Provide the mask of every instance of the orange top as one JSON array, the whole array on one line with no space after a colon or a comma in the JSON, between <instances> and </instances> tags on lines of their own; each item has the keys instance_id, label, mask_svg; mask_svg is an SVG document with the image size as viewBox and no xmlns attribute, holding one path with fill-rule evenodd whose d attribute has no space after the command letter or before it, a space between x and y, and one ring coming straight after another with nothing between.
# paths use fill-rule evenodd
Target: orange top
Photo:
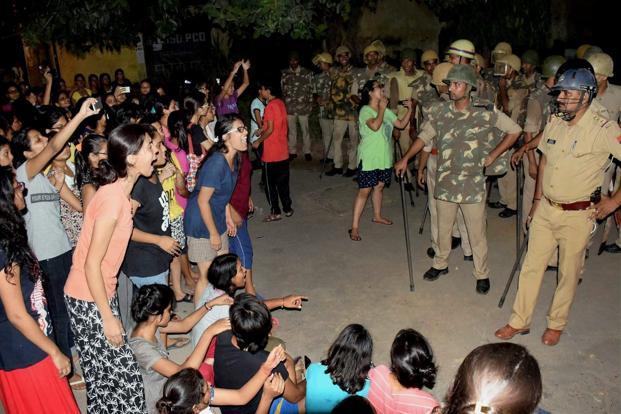
<instances>
[{"instance_id":1,"label":"orange top","mask_svg":"<svg viewBox=\"0 0 621 414\"><path fill-rule=\"evenodd\" d=\"M85 263L90 246L95 223L98 219L111 218L116 220L114 231L101 265L101 271L108 298L115 296L117 281L117 275L124 258L133 227L130 202L123 190L122 183L117 182L103 186L98 190L86 209L82 229L73 256L73 263L64 290L67 295L76 299L93 302L94 300L87 283L85 272Z\"/></svg>"}]
</instances>

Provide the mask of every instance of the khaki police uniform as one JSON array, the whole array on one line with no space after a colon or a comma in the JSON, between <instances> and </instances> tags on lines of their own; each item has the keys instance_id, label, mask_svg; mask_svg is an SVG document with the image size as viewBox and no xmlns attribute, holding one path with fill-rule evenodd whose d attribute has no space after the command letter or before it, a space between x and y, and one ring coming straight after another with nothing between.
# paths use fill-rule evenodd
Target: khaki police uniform
<instances>
[{"instance_id":1,"label":"khaki police uniform","mask_svg":"<svg viewBox=\"0 0 621 414\"><path fill-rule=\"evenodd\" d=\"M333 69L313 75L313 94L319 98L319 122L321 130L323 143L324 147L324 151L327 151L334 128L334 120L330 110L330 90L332 78L331 74ZM334 149L332 146L329 154L325 154L325 157L333 159Z\"/></svg>"},{"instance_id":2,"label":"khaki police uniform","mask_svg":"<svg viewBox=\"0 0 621 414\"><path fill-rule=\"evenodd\" d=\"M474 276L478 279L488 279L486 225L484 160L493 148L494 134L495 129L499 129L506 133L519 133L522 129L502 112L471 106L463 111L456 110L453 102L444 102L435 107L428 120L424 121L418 137L429 146L436 137L438 152L438 160L434 195L437 200L438 226L438 251L434 258L433 267L437 269L444 269L448 267L448 258L451 251L451 235L458 209L462 210L472 250L474 265Z\"/></svg>"},{"instance_id":3,"label":"khaki police uniform","mask_svg":"<svg viewBox=\"0 0 621 414\"><path fill-rule=\"evenodd\" d=\"M575 126L554 116L546 126L538 149L546 156L546 162L542 179L542 198L530 225L528 249L519 277L519 286L509 324L516 329L529 328L544 273L550 257L558 246L560 251L559 270L559 279L548 315L548 329L564 330L584 262L586 247L595 222L588 217L594 212L590 209L565 212L558 204L588 201L591 195L601 184L609 154L621 159L621 130L616 122L611 122L596 114L590 106Z\"/></svg>"}]
</instances>

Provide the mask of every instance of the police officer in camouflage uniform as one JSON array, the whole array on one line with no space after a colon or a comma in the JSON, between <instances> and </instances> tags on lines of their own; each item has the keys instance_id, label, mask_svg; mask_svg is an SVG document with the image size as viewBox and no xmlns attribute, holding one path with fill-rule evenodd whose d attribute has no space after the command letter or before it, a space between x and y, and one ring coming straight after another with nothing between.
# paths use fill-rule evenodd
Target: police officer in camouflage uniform
<instances>
[{"instance_id":1,"label":"police officer in camouflage uniform","mask_svg":"<svg viewBox=\"0 0 621 414\"><path fill-rule=\"evenodd\" d=\"M430 258L434 258L438 249L438 225L436 201L434 196L437 166L438 150L435 137L431 145L426 145L420 153L420 157L419 166L417 174L417 181L422 188L427 183L428 195L428 203L430 223L431 245L427 250L427 254ZM434 108L443 102L449 101L448 86L444 81L453 65L449 62L444 62L437 65L433 71L432 82L435 92L434 96L425 94L418 107L422 110L423 120L429 119L430 114L434 112ZM472 261L472 252L462 211L459 210L457 216L452 232L452 248L457 248L460 244L464 254L464 260L468 261Z\"/></svg>"},{"instance_id":2,"label":"police officer in camouflage uniform","mask_svg":"<svg viewBox=\"0 0 621 414\"><path fill-rule=\"evenodd\" d=\"M281 88L284 102L287 110L288 132L288 143L290 160L297 157L297 122L299 121L302 133L303 145L303 150L306 161L312 161L311 150L311 144L309 130L308 121L312 108L312 89L313 73L300 65L300 58L298 53L294 51L289 55L289 67L281 72Z\"/></svg>"},{"instance_id":3,"label":"police officer in camouflage uniform","mask_svg":"<svg viewBox=\"0 0 621 414\"><path fill-rule=\"evenodd\" d=\"M395 166L396 173L401 175L407 166L408 160L436 137L438 149L438 160L435 195L437 200L438 222L438 245L439 251L434 258L433 266L423 275L425 280L436 280L440 275L448 273L448 259L451 249L451 231L459 207L463 212L474 257L474 275L477 280L476 291L481 294L486 294L490 287L487 251L485 208L485 181L484 168L490 165L516 141L521 131L520 127L508 117L491 106L474 106L470 98L470 92L477 84L474 68L468 64L457 64L451 68L444 82L449 85L450 102L442 103L436 107L421 127L417 139L403 158ZM499 129L507 133L497 146L493 147L494 129Z\"/></svg>"},{"instance_id":4,"label":"police officer in camouflage uniform","mask_svg":"<svg viewBox=\"0 0 621 414\"><path fill-rule=\"evenodd\" d=\"M342 45L337 48L335 54L338 65L331 73L330 98L330 107L334 122L333 136L332 138L334 150L334 164L331 170L327 171L324 175L331 176L343 174L343 165L342 144L345 132L348 132L349 140L348 158L346 163L347 169L344 175L350 177L355 175L357 164L357 149L359 137L358 138L356 104L354 100L358 92L357 85L354 78L354 67L350 64L351 52L347 46Z\"/></svg>"},{"instance_id":5,"label":"police officer in camouflage uniform","mask_svg":"<svg viewBox=\"0 0 621 414\"><path fill-rule=\"evenodd\" d=\"M330 103L330 94L332 66L333 61L332 56L328 53L324 52L315 56L312 61L322 72L314 75L313 82L313 93L319 108L319 122L322 134L322 139L324 147L324 152L325 162L331 161L333 157L334 149L330 148L330 154L327 154L329 144L334 128L334 121L329 107Z\"/></svg>"},{"instance_id":6,"label":"police officer in camouflage uniform","mask_svg":"<svg viewBox=\"0 0 621 414\"><path fill-rule=\"evenodd\" d=\"M417 123L411 126L415 128L422 123L423 115L421 108L422 102L425 100L433 100L438 96L432 82L432 75L436 66L438 65L438 54L433 50L427 50L421 55L421 60L424 70L421 76L408 85L412 88L413 110Z\"/></svg>"},{"instance_id":7,"label":"police officer in camouflage uniform","mask_svg":"<svg viewBox=\"0 0 621 414\"><path fill-rule=\"evenodd\" d=\"M386 87L388 87L390 79L389 75L397 70L383 60L386 52L385 46L381 40L375 40L364 49L363 54L363 60L366 65L364 68L359 68L355 70L355 80L357 84L357 90L360 92L367 81L372 80L377 80Z\"/></svg>"}]
</instances>

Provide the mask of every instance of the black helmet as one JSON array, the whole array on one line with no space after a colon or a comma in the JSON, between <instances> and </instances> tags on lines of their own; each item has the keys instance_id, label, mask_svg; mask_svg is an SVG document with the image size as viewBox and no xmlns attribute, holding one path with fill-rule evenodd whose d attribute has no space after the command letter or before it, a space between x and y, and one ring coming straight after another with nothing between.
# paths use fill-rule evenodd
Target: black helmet
<instances>
[{"instance_id":1,"label":"black helmet","mask_svg":"<svg viewBox=\"0 0 621 414\"><path fill-rule=\"evenodd\" d=\"M597 82L592 65L586 59L571 59L562 64L558 69L556 75L558 79L556 85L551 88L551 94L558 94L562 90L581 90L589 93L591 101L597 95Z\"/></svg>"}]
</instances>

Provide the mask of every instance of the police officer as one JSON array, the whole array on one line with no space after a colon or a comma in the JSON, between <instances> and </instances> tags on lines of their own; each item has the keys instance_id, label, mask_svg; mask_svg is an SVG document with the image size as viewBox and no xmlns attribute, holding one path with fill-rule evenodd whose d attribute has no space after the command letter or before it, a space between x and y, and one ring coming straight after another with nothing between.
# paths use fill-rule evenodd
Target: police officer
<instances>
[{"instance_id":1,"label":"police officer","mask_svg":"<svg viewBox=\"0 0 621 414\"><path fill-rule=\"evenodd\" d=\"M434 137L432 144L424 147L420 154L419 168L417 174L417 181L422 188L427 183L429 216L430 220L431 246L427 250L427 254L430 258L434 258L438 249L438 226L436 200L434 196L437 166L438 150ZM454 65L449 62L443 62L436 66L433 72L432 79L432 83L435 93L431 95L424 94L425 99L421 101L419 108L422 109L423 119L427 120L433 111L433 108L443 102L449 101L449 96L448 85L444 83L449 71ZM456 248L461 245L464 255L464 260L472 261L472 252L462 211L459 209L456 221L452 230L452 249Z\"/></svg>"},{"instance_id":2,"label":"police officer","mask_svg":"<svg viewBox=\"0 0 621 414\"><path fill-rule=\"evenodd\" d=\"M555 115L546 126L538 148L541 153L537 178L537 184L532 207L528 249L520 274L517 294L509 323L495 332L496 337L507 340L518 334L528 333L546 265L558 245L560 252L559 279L548 315L547 328L543 334L541 342L552 347L557 344L565 327L583 265L589 236L595 225L594 219L605 217L621 205L621 192L617 191L612 197L598 196L598 187L602 184L603 174L602 167L610 155L621 158L621 130L616 122L607 121L593 110L591 103L597 92L597 84L593 71L583 67L581 63L567 62L569 69L562 73L552 91L556 96Z\"/></svg>"},{"instance_id":3,"label":"police officer","mask_svg":"<svg viewBox=\"0 0 621 414\"><path fill-rule=\"evenodd\" d=\"M488 108L471 105L470 91L477 86L474 68L468 64L457 64L451 68L444 82L449 86L450 102L442 103L436 107L421 127L417 139L403 158L395 166L396 173L401 175L407 166L407 161L436 137L438 150L435 196L437 200L438 224L438 252L434 258L433 265L424 275L425 280L435 280L441 275L448 273L448 259L451 249L451 232L458 208L463 212L474 257L474 275L477 280L476 291L481 294L487 294L490 287L487 250L485 210L485 181L484 168L490 165L515 142L521 131L520 127L503 113ZM496 147L492 148L493 135L496 128L505 131L506 135Z\"/></svg>"},{"instance_id":4,"label":"police officer","mask_svg":"<svg viewBox=\"0 0 621 414\"><path fill-rule=\"evenodd\" d=\"M528 96L531 85L527 84L524 79L520 74L522 65L521 60L518 56L511 54L500 58L496 63L496 70L504 65L504 75L501 75L498 83L499 87L498 92L498 102L504 112L514 121L523 127L525 115L525 103ZM508 168L506 173L498 179L498 186L501 198L500 205L505 208L499 213L499 217L506 218L511 217L517 213L517 196L516 175L515 170ZM501 71L497 71L496 74L501 74ZM499 207L497 204L493 207Z\"/></svg>"},{"instance_id":5,"label":"police officer","mask_svg":"<svg viewBox=\"0 0 621 414\"><path fill-rule=\"evenodd\" d=\"M326 153L329 145L333 130L334 122L329 106L330 102L330 96L331 76L333 60L331 54L324 52L316 55L311 62L318 67L321 72L313 76L313 93L319 108L319 122L322 134L322 139L324 147L324 156L328 160L321 160L326 162L331 161L333 157L334 149L330 148L330 154Z\"/></svg>"},{"instance_id":6,"label":"police officer","mask_svg":"<svg viewBox=\"0 0 621 414\"><path fill-rule=\"evenodd\" d=\"M556 75L559 68L565 61L564 57L558 55L554 55L546 58L543 63L541 76L545 81L538 86L529 96L528 99L524 129L524 145L513 154L512 161L513 165L517 164L524 154L528 155L523 159L525 176L523 189L522 216L522 226L525 232L526 221L532 205L532 199L534 195L538 163L536 154L534 150L537 146L532 146L533 150L528 150L528 145L545 127L551 115L553 97L550 95L551 89L556 83ZM556 257L553 257L553 262L556 262Z\"/></svg>"},{"instance_id":7,"label":"police officer","mask_svg":"<svg viewBox=\"0 0 621 414\"><path fill-rule=\"evenodd\" d=\"M409 101L412 96L412 89L409 85L422 76L422 71L417 71L415 65L416 55L413 49L405 48L401 54L401 69L388 75L390 79L390 92L389 107L400 118L409 110L403 104ZM405 153L409 147L411 142L410 133L411 123L408 124L405 129L394 128L393 135L398 142L402 152ZM411 186L411 174L408 169L408 184ZM413 190L410 186L409 191Z\"/></svg>"},{"instance_id":8,"label":"police officer","mask_svg":"<svg viewBox=\"0 0 621 414\"><path fill-rule=\"evenodd\" d=\"M621 87L608 82L608 78L614 76L613 71L614 64L612 59L608 54L600 52L591 52L596 47L592 46L585 53L586 59L593 67L598 85L598 91L595 101L603 107L600 114L610 121L617 122L621 121ZM619 160L614 160L606 171L602 187L602 191L607 194L614 176L619 174L620 166ZM621 230L618 237L614 243L605 246L605 251L612 253L621 253ZM619 187L621 177L615 181L615 189ZM612 217L607 219L613 221Z\"/></svg>"},{"instance_id":9,"label":"police officer","mask_svg":"<svg viewBox=\"0 0 621 414\"><path fill-rule=\"evenodd\" d=\"M349 146L346 163L347 169L345 176L353 176L355 173L357 158L358 134L354 96L357 97L358 91L354 76L354 67L350 64L351 52L347 46L341 45L336 50L335 55L338 66L331 73L332 78L330 88L330 106L332 115L334 119L333 139L334 155L334 166L324 174L330 176L343 174L343 164L342 143L345 133L348 132L349 138Z\"/></svg>"},{"instance_id":10,"label":"police officer","mask_svg":"<svg viewBox=\"0 0 621 414\"><path fill-rule=\"evenodd\" d=\"M299 122L302 133L303 145L303 150L306 161L312 161L311 150L311 146L308 121L312 108L312 87L313 73L300 65L300 58L298 53L294 51L289 54L289 67L281 72L281 88L287 111L288 131L288 143L290 160L297 157L297 123Z\"/></svg>"},{"instance_id":11,"label":"police officer","mask_svg":"<svg viewBox=\"0 0 621 414\"><path fill-rule=\"evenodd\" d=\"M366 67L355 70L355 78L357 83L358 91L361 91L365 83L369 80L377 80L383 85L387 87L390 79L388 74L395 72L397 69L385 62L384 57L385 59L386 48L381 40L375 40L366 47L363 52L363 60L366 65Z\"/></svg>"}]
</instances>

